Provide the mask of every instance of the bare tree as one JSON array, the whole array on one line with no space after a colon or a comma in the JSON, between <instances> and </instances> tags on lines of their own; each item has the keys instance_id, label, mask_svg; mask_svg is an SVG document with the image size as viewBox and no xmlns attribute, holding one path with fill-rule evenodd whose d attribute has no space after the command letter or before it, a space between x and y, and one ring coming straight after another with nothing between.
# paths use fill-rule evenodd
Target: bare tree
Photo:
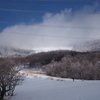
<instances>
[{"instance_id":1,"label":"bare tree","mask_svg":"<svg viewBox=\"0 0 100 100\"><path fill-rule=\"evenodd\" d=\"M19 74L19 70L18 65L17 67L13 61L8 59L3 59L5 60L0 61L0 100L4 100L3 99L5 95L9 95L12 96L13 94L14 88L15 90L16 85L19 85L24 79L24 75L20 73Z\"/></svg>"}]
</instances>

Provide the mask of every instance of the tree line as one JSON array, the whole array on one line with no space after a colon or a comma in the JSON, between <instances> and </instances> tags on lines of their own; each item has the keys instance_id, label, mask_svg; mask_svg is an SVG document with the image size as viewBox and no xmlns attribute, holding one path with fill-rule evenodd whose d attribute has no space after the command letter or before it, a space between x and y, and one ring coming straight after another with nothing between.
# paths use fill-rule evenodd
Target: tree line
<instances>
[{"instance_id":1,"label":"tree line","mask_svg":"<svg viewBox=\"0 0 100 100\"><path fill-rule=\"evenodd\" d=\"M80 52L64 50L60 50L58 51L43 52L30 55L22 59L21 57L20 60L22 64L29 62L29 67L36 68L40 68L48 75L58 77L67 78L71 78L73 77L77 79L94 80L100 80L100 52Z\"/></svg>"},{"instance_id":2,"label":"tree line","mask_svg":"<svg viewBox=\"0 0 100 100\"><path fill-rule=\"evenodd\" d=\"M47 75L58 77L67 78L71 78L73 77L77 79L93 80L100 80L100 53L98 52L96 52L94 53L79 54L72 56L74 55L67 55L63 57L60 61L56 61L52 60L51 63L42 66L43 71L45 71Z\"/></svg>"},{"instance_id":3,"label":"tree line","mask_svg":"<svg viewBox=\"0 0 100 100\"><path fill-rule=\"evenodd\" d=\"M80 52L64 50L61 50L59 51L44 52L33 54L34 55L30 55L26 57L22 57L14 58L18 65L22 64L23 65L27 63L29 63L29 67L36 68L40 68L48 75L58 77L67 78L71 78L73 77L77 79L94 80L100 80L100 52Z\"/></svg>"}]
</instances>

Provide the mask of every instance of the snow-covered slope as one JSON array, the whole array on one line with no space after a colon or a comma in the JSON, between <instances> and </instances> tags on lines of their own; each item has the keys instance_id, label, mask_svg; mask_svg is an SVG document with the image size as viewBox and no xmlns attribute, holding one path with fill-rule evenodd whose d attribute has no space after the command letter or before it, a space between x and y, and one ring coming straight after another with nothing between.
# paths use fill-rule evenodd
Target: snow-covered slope
<instances>
[{"instance_id":1,"label":"snow-covered slope","mask_svg":"<svg viewBox=\"0 0 100 100\"><path fill-rule=\"evenodd\" d=\"M32 53L34 53L34 51L32 50L28 50L16 48L4 46L0 46L0 57L4 57L16 55L22 55L23 56L28 55Z\"/></svg>"},{"instance_id":2,"label":"snow-covered slope","mask_svg":"<svg viewBox=\"0 0 100 100\"><path fill-rule=\"evenodd\" d=\"M100 39L98 39L96 40L88 41L83 44L80 46L74 48L75 50L80 51L100 51Z\"/></svg>"},{"instance_id":3,"label":"snow-covered slope","mask_svg":"<svg viewBox=\"0 0 100 100\"><path fill-rule=\"evenodd\" d=\"M90 41L86 42L84 46L88 49L86 50L93 51L100 51L100 39L92 41Z\"/></svg>"},{"instance_id":4,"label":"snow-covered slope","mask_svg":"<svg viewBox=\"0 0 100 100\"><path fill-rule=\"evenodd\" d=\"M45 77L44 78L41 74L41 78L38 78L28 75L26 79L23 83L22 85L17 86L15 92L14 91L14 96L9 99L12 100L100 100L100 81L87 81L75 80L73 83L72 79L63 79L66 81L57 81L57 78L54 78L50 80L50 77L49 79Z\"/></svg>"}]
</instances>

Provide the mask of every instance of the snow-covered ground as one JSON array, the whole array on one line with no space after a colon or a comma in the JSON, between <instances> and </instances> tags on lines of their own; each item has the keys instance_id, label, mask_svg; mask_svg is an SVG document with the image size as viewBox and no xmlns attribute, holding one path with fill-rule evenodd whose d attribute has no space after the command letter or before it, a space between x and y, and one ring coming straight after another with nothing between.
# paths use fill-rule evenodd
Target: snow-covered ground
<instances>
[{"instance_id":1,"label":"snow-covered ground","mask_svg":"<svg viewBox=\"0 0 100 100\"><path fill-rule=\"evenodd\" d=\"M31 74L33 73L29 74L28 75L26 79L22 84L22 85L17 86L14 92L14 96L9 99L11 100L100 100L100 81L87 81L75 80L73 83L72 79L67 79L55 78L43 75L38 74ZM33 76L35 75L35 77Z\"/></svg>"}]
</instances>

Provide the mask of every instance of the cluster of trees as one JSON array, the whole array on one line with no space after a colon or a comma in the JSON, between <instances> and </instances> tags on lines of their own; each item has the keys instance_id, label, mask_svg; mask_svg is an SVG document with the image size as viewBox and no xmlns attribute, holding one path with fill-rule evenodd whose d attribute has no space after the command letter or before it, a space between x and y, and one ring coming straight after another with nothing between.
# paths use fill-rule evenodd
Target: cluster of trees
<instances>
[{"instance_id":1,"label":"cluster of trees","mask_svg":"<svg viewBox=\"0 0 100 100\"><path fill-rule=\"evenodd\" d=\"M69 55L74 56L78 54L86 54L89 52L80 52L65 50L59 50L57 51L43 52L38 53L30 55L29 55L26 57L16 56L12 58L15 60L16 64L21 65L25 65L23 64L29 63L29 66L32 67L40 67L40 69L42 65L46 65L50 63L52 60L56 61L60 61L64 56Z\"/></svg>"},{"instance_id":2,"label":"cluster of trees","mask_svg":"<svg viewBox=\"0 0 100 100\"><path fill-rule=\"evenodd\" d=\"M60 61L63 56L64 56L65 52L69 52L67 51L52 51L50 52L43 52L35 54L31 57L29 58L31 58L30 63L30 67L40 67L38 66L49 64L52 60L59 61Z\"/></svg>"},{"instance_id":3,"label":"cluster of trees","mask_svg":"<svg viewBox=\"0 0 100 100\"><path fill-rule=\"evenodd\" d=\"M67 78L71 78L73 77L77 79L95 80L100 80L100 53L88 53L84 54L79 54L72 56L74 55L67 55L60 60L61 61L56 61L52 60L51 63L50 63L47 65L42 66L43 71L45 71L47 75L58 77Z\"/></svg>"},{"instance_id":4,"label":"cluster of trees","mask_svg":"<svg viewBox=\"0 0 100 100\"><path fill-rule=\"evenodd\" d=\"M16 67L16 63L12 60L8 58L0 58L0 100L3 100L5 95L13 96L11 95L13 95L13 91L15 90L16 85L18 85L23 81L25 77L24 74L19 73L20 68L17 66Z\"/></svg>"},{"instance_id":5,"label":"cluster of trees","mask_svg":"<svg viewBox=\"0 0 100 100\"><path fill-rule=\"evenodd\" d=\"M17 62L18 65L23 65L27 63L29 64L29 67L40 68L42 68L43 71L46 72L47 75L66 78L71 78L73 77L77 79L95 80L100 80L100 52L80 52L64 50L61 50L59 51L43 52L27 56L28 57L20 57L14 58L15 62Z\"/></svg>"},{"instance_id":6,"label":"cluster of trees","mask_svg":"<svg viewBox=\"0 0 100 100\"><path fill-rule=\"evenodd\" d=\"M55 61L59 61L66 55L72 55L73 56L79 53L80 52L73 51L63 50L60 50L56 51L44 52L38 53L31 55L28 56L23 59L24 61L29 62L29 66L32 67L41 67L42 65L46 65L50 63L53 59Z\"/></svg>"}]
</instances>

